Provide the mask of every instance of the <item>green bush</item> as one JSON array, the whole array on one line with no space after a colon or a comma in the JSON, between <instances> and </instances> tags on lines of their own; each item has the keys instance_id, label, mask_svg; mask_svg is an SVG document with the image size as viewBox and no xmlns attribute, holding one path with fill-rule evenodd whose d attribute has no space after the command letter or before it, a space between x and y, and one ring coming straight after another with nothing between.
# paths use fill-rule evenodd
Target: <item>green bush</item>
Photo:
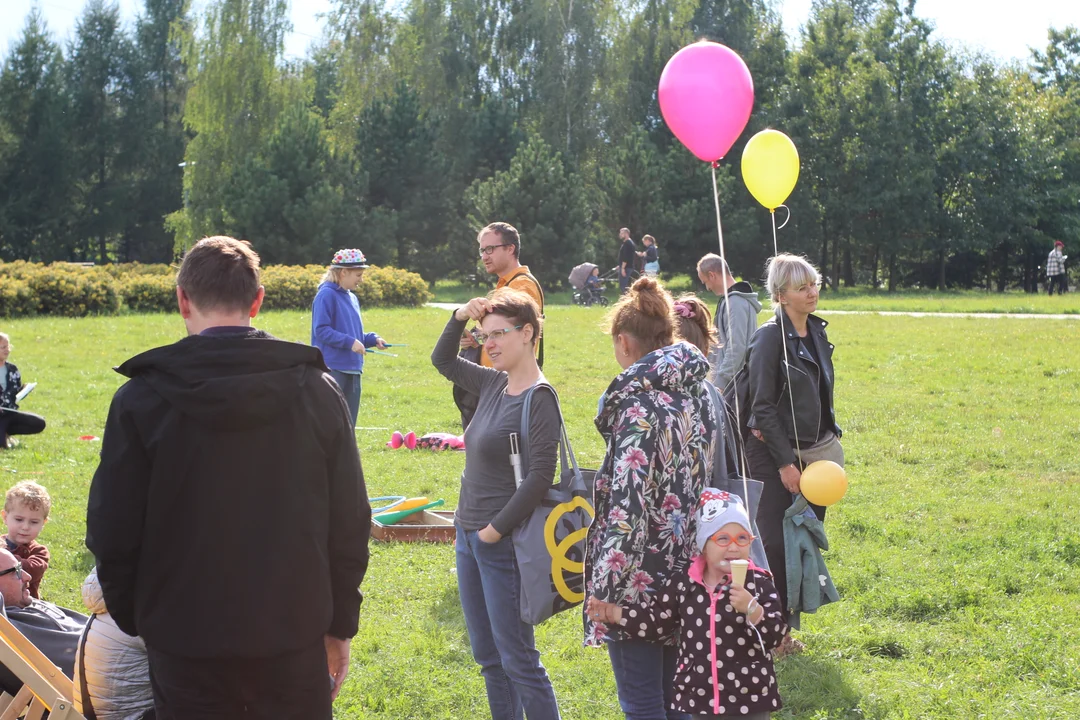
<instances>
[{"instance_id":1,"label":"green bush","mask_svg":"<svg viewBox=\"0 0 1080 720\"><path fill-rule=\"evenodd\" d=\"M432 296L427 284L419 274L391 267L373 267L365 272L363 281L357 289L358 298L368 306L405 306L414 307L423 305L431 300Z\"/></svg>"},{"instance_id":2,"label":"green bush","mask_svg":"<svg viewBox=\"0 0 1080 720\"><path fill-rule=\"evenodd\" d=\"M261 278L265 290L264 309L272 310L304 309L310 307L317 290L324 268L310 265L308 266L269 266L262 269Z\"/></svg>"},{"instance_id":3,"label":"green bush","mask_svg":"<svg viewBox=\"0 0 1080 720\"><path fill-rule=\"evenodd\" d=\"M37 305L37 310L40 314L79 317L95 314L114 314L120 309L120 296L117 282L107 273L98 268L86 268L68 265L52 264L29 277L28 283Z\"/></svg>"},{"instance_id":4,"label":"green bush","mask_svg":"<svg viewBox=\"0 0 1080 720\"><path fill-rule=\"evenodd\" d=\"M123 279L122 292L124 303L128 309L134 312L170 312L177 311L176 284L174 275L160 275L145 273L127 277Z\"/></svg>"},{"instance_id":5,"label":"green bush","mask_svg":"<svg viewBox=\"0 0 1080 720\"><path fill-rule=\"evenodd\" d=\"M133 312L172 312L176 310L175 287L175 269L168 265L118 264L95 267L85 267L71 263L40 264L17 261L0 264L0 317L17 317L37 314L79 317L94 314L112 314L124 307ZM432 299L426 283L418 274L394 268L371 267L356 292L365 307L418 306ZM324 266L308 265L304 266L269 266L262 269L262 280L266 293L263 307L267 310L309 309L325 270Z\"/></svg>"},{"instance_id":6,"label":"green bush","mask_svg":"<svg viewBox=\"0 0 1080 720\"><path fill-rule=\"evenodd\" d=\"M10 277L5 277L0 283L0 318L10 318L34 315L37 310L37 304L28 284L23 280Z\"/></svg>"}]
</instances>

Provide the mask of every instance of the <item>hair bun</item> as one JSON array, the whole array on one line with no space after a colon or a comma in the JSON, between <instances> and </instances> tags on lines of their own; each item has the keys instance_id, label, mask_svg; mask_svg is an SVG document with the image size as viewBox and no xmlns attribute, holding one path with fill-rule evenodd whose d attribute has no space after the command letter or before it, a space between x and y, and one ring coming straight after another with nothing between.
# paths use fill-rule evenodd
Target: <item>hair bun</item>
<instances>
[{"instance_id":1,"label":"hair bun","mask_svg":"<svg viewBox=\"0 0 1080 720\"><path fill-rule=\"evenodd\" d=\"M673 311L672 301L670 295L655 278L648 276L642 276L637 279L631 287L631 291L634 296L633 301L639 312L650 317L659 317L670 316Z\"/></svg>"}]
</instances>

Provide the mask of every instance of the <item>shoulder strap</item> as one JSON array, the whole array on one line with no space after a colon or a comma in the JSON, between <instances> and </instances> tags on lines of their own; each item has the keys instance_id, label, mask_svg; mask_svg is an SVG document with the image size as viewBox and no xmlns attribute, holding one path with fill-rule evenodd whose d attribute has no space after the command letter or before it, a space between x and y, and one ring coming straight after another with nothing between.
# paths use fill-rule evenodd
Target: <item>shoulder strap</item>
<instances>
[{"instance_id":1,"label":"shoulder strap","mask_svg":"<svg viewBox=\"0 0 1080 720\"><path fill-rule=\"evenodd\" d=\"M573 483L584 489L584 481L566 431L566 426L561 411L558 394L548 382L538 382L526 391L523 404L519 445L523 475L527 475L529 464L528 452L529 442L529 427L531 416L531 406L533 394L538 388L546 388L554 396L559 415L560 431L559 451L561 467L564 472L572 467L573 473Z\"/></svg>"},{"instance_id":2,"label":"shoulder strap","mask_svg":"<svg viewBox=\"0 0 1080 720\"><path fill-rule=\"evenodd\" d=\"M91 626L96 618L96 614L91 614L85 627L79 642L78 651L78 655L79 675L80 685L78 690L80 694L83 708L83 716L88 720L96 720L97 717L93 707L86 677L85 658L86 645L87 639Z\"/></svg>"}]
</instances>

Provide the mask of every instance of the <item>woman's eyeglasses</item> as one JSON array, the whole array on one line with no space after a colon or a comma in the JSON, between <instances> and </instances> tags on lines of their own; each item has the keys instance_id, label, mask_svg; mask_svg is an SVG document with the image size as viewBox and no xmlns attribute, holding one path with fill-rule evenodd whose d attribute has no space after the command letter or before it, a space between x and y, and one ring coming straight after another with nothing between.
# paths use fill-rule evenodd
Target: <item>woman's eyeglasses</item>
<instances>
[{"instance_id":1,"label":"woman's eyeglasses","mask_svg":"<svg viewBox=\"0 0 1080 720\"><path fill-rule=\"evenodd\" d=\"M476 342L481 345L485 344L489 338L497 340L500 340L511 332L522 329L523 325L518 325L508 328L494 330L490 332L475 331L472 333Z\"/></svg>"},{"instance_id":2,"label":"woman's eyeglasses","mask_svg":"<svg viewBox=\"0 0 1080 720\"><path fill-rule=\"evenodd\" d=\"M750 545L755 538L750 533L739 533L733 536L726 533L718 533L709 539L718 546L726 548L733 543L739 547L745 547Z\"/></svg>"},{"instance_id":3,"label":"woman's eyeglasses","mask_svg":"<svg viewBox=\"0 0 1080 720\"><path fill-rule=\"evenodd\" d=\"M495 245L483 246L479 248L479 252L481 256L487 255L491 255L495 249L503 247L508 247L513 244L497 244Z\"/></svg>"}]
</instances>

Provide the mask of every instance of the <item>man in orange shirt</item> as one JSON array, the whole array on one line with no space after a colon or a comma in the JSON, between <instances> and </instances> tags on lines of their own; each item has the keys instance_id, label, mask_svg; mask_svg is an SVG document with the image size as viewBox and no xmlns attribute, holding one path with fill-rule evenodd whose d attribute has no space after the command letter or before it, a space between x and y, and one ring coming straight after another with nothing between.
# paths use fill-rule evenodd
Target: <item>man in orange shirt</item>
<instances>
[{"instance_id":1,"label":"man in orange shirt","mask_svg":"<svg viewBox=\"0 0 1080 720\"><path fill-rule=\"evenodd\" d=\"M530 272L528 267L520 263L521 240L517 229L505 222L494 222L483 228L478 235L479 254L486 270L498 276L497 287L510 287L528 294L536 301L542 319L544 311L544 293L538 281ZM463 428L467 426L475 408L476 396L470 396L461 388L455 386L454 396L462 415ZM470 334L464 333L459 347L464 351L479 347ZM541 336L536 345L538 364L543 368L544 356L544 336L541 328ZM479 363L487 367L493 366L485 349L480 348Z\"/></svg>"}]
</instances>

